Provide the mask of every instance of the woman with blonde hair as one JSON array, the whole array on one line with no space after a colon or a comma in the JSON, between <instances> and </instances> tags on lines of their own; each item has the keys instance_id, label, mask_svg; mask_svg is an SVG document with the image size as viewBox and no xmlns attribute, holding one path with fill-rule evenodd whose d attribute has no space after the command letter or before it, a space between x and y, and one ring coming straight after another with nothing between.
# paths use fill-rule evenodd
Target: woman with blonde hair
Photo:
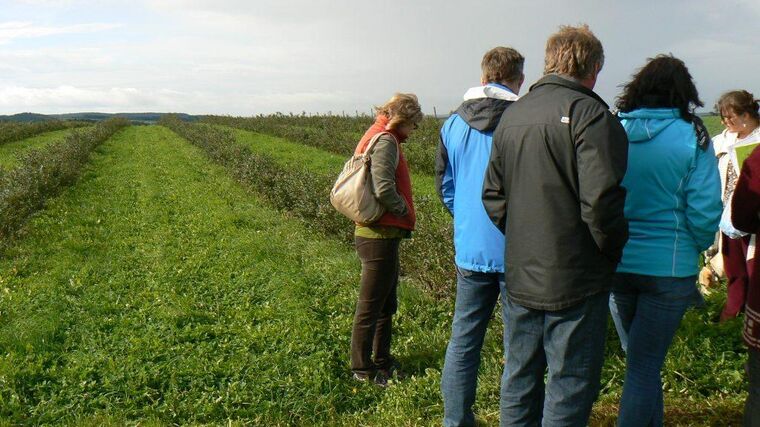
<instances>
[{"instance_id":1,"label":"woman with blonde hair","mask_svg":"<svg viewBox=\"0 0 760 427\"><path fill-rule=\"evenodd\" d=\"M397 93L385 104L376 108L377 114L375 122L365 133L356 148L355 154L361 154L370 149L372 179L374 195L386 209L386 213L373 224L355 224L355 246L362 265L361 280L351 339L351 367L354 379L361 381L372 381L381 386L386 386L388 382L398 367L390 352L391 344L392 318L397 309L397 291L399 271L399 247L401 239L410 237L415 225L416 218L413 204L410 174L401 145L417 127L423 116L416 95ZM375 142L370 148L370 143L374 138Z\"/></svg>"}]
</instances>

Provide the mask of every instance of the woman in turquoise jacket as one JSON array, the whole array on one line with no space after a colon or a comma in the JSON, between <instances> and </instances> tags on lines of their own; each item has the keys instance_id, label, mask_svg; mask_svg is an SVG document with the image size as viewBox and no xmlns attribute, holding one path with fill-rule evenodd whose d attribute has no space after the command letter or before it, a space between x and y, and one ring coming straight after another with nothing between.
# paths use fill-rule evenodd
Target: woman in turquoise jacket
<instances>
[{"instance_id":1,"label":"woman in turquoise jacket","mask_svg":"<svg viewBox=\"0 0 760 427\"><path fill-rule=\"evenodd\" d=\"M628 168L622 185L627 189L625 215L629 223L629 238L616 274L610 300L611 311L626 357L626 372L618 422L619 426L661 426L663 422L663 403L660 373L669 346L686 310L702 300L696 285L699 253L711 245L718 227L722 209L719 174L713 148L706 130L700 119L694 115L693 108L703 105L685 64L674 56L659 55L648 62L625 87L617 103L621 120L629 139Z\"/></svg>"}]
</instances>

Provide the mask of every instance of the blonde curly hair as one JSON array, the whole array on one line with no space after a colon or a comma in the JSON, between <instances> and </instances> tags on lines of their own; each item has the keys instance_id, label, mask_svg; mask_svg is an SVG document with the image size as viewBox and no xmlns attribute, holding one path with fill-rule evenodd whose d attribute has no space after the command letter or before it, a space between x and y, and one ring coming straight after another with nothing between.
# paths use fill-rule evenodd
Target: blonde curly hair
<instances>
[{"instance_id":1,"label":"blonde curly hair","mask_svg":"<svg viewBox=\"0 0 760 427\"><path fill-rule=\"evenodd\" d=\"M416 95L409 93L395 93L383 106L374 107L378 115L383 115L389 118L388 129L395 129L405 124L417 125L424 117Z\"/></svg>"}]
</instances>

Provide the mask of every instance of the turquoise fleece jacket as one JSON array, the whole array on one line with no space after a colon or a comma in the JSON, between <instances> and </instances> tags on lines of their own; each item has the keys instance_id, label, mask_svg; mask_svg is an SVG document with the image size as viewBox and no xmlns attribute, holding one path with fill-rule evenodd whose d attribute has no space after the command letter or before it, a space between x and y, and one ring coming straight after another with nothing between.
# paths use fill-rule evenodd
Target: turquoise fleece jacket
<instances>
[{"instance_id":1,"label":"turquoise fleece jacket","mask_svg":"<svg viewBox=\"0 0 760 427\"><path fill-rule=\"evenodd\" d=\"M711 142L706 149L697 148L696 134L692 124L682 119L678 109L653 109L645 108L618 114L629 138L628 168L622 185L627 189L625 215L629 222L629 238L617 271L621 272L664 277L687 277L698 273L698 255L713 243L722 211L719 171Z\"/></svg>"}]
</instances>

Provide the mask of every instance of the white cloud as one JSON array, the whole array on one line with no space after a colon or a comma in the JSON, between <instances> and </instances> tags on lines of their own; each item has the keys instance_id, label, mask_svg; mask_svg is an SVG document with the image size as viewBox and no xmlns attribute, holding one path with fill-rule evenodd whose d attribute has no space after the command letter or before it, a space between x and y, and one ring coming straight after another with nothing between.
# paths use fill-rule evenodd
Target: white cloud
<instances>
[{"instance_id":1,"label":"white cloud","mask_svg":"<svg viewBox=\"0 0 760 427\"><path fill-rule=\"evenodd\" d=\"M240 93L235 96L214 91L200 91L186 92L166 89L150 90L128 87L90 88L66 85L55 87L32 87L12 86L0 87L0 114L7 114L28 111L43 113L59 113L81 111L119 112L172 111L200 114L208 113L225 114L232 112L240 114L256 114L261 112L318 111L325 112L329 110L339 113L344 110L353 112L351 105L357 100L355 95L347 92L320 92L316 91L294 92Z\"/></svg>"},{"instance_id":2,"label":"white cloud","mask_svg":"<svg viewBox=\"0 0 760 427\"><path fill-rule=\"evenodd\" d=\"M685 60L696 80L706 104L727 87L752 87L760 53L753 33L760 8L759 0L731 0L721 9L704 0L688 0L597 3L593 0L536 1L512 9L497 0L482 1L475 8L470 3L390 0L380 7L373 3L344 0L319 1L241 0L26 0L13 2L12 21L0 24L0 107L6 111L139 110L169 110L195 113L252 114L277 111L340 112L364 111L398 91L417 93L426 111L455 109L465 89L478 81L481 55L495 45L511 45L526 55L526 87L542 75L544 40L561 24L588 22L604 44L608 61L596 91L611 102L632 72L654 54L671 52ZM107 24L115 16L124 24L120 30L113 24ZM76 33L90 33L84 37L56 37ZM655 4L659 13L650 13Z\"/></svg>"},{"instance_id":3,"label":"white cloud","mask_svg":"<svg viewBox=\"0 0 760 427\"><path fill-rule=\"evenodd\" d=\"M89 110L122 111L133 110L135 106L142 111L146 110L168 108L189 96L185 94L170 90L148 91L135 88L124 87L104 88L85 88L70 86L62 86L51 88L37 88L13 86L0 87L0 110L5 112L34 111L52 113L59 112Z\"/></svg>"},{"instance_id":4,"label":"white cloud","mask_svg":"<svg viewBox=\"0 0 760 427\"><path fill-rule=\"evenodd\" d=\"M36 25L31 22L8 21L0 23L0 44L5 44L17 39L46 37L47 36L66 34L73 34L90 33L108 30L120 27L120 24L102 23L95 23L79 24L64 26L48 26Z\"/></svg>"}]
</instances>

